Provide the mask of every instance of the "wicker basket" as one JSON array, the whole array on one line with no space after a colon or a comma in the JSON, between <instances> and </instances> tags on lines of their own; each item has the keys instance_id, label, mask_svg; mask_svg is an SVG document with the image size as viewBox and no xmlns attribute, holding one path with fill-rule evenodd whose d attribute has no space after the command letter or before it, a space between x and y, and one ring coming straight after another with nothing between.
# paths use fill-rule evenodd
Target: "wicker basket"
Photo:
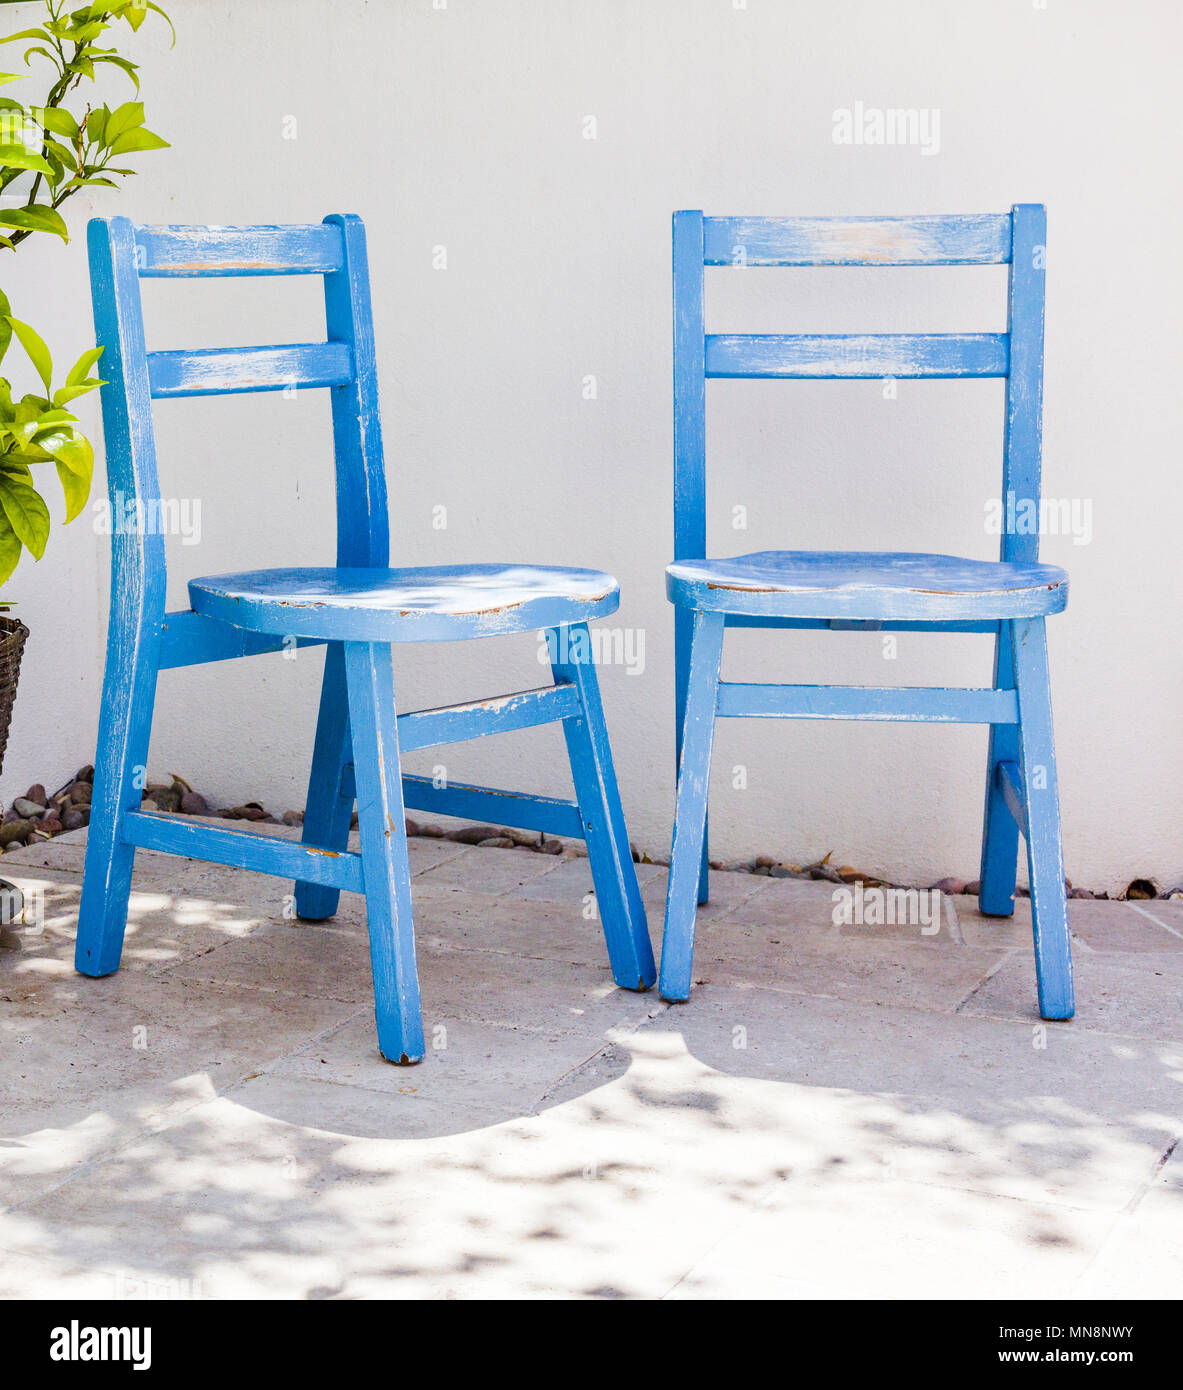
<instances>
[{"instance_id":1,"label":"wicker basket","mask_svg":"<svg viewBox=\"0 0 1183 1390\"><path fill-rule=\"evenodd\" d=\"M0 769L2 769L24 646L29 633L28 628L19 620L0 615Z\"/></svg>"}]
</instances>

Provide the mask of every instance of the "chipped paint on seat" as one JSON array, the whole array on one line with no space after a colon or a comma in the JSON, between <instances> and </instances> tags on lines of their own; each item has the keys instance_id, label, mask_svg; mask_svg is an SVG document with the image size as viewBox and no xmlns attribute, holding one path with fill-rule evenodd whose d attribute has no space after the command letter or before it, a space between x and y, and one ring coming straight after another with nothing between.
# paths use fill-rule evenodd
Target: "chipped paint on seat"
<instances>
[{"instance_id":1,"label":"chipped paint on seat","mask_svg":"<svg viewBox=\"0 0 1183 1390\"><path fill-rule=\"evenodd\" d=\"M619 607L619 588L612 576L596 570L504 564L394 568L314 568L272 569L200 578L189 583L190 602L197 614L274 635L390 642L462 640L563 625L608 616Z\"/></svg>"},{"instance_id":2,"label":"chipped paint on seat","mask_svg":"<svg viewBox=\"0 0 1183 1390\"><path fill-rule=\"evenodd\" d=\"M966 620L1024 617L1061 611L1067 603L1068 575L1054 565L969 560L941 554L881 552L762 551L726 559L681 560L667 567L667 594L672 603L688 608L777 617L927 620Z\"/></svg>"}]
</instances>

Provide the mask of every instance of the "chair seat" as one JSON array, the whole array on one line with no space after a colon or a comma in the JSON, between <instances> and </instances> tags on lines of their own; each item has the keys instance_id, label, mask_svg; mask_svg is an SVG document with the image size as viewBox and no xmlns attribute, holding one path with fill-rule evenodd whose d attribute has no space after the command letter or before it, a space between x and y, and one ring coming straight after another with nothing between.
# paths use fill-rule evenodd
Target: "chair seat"
<instances>
[{"instance_id":1,"label":"chair seat","mask_svg":"<svg viewBox=\"0 0 1183 1390\"><path fill-rule=\"evenodd\" d=\"M257 632L323 639L386 642L462 640L587 621L609 615L619 607L619 588L613 576L593 570L521 565L481 564L390 569L372 568L273 569L197 578L189 583L190 606L199 614Z\"/></svg>"},{"instance_id":2,"label":"chair seat","mask_svg":"<svg viewBox=\"0 0 1183 1390\"><path fill-rule=\"evenodd\" d=\"M737 614L777 617L923 620L961 620L1030 617L1061 611L1067 604L1068 575L1063 569L1045 564L978 561L937 554L876 552L766 551L725 559L684 560L667 566L667 594L674 605Z\"/></svg>"}]
</instances>

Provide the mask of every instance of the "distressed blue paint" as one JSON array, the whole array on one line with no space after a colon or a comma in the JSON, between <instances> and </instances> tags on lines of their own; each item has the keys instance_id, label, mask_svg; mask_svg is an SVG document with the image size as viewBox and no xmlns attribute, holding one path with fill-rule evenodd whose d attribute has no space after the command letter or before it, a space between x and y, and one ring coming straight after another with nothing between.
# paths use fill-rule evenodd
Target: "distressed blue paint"
<instances>
[{"instance_id":1,"label":"distressed blue paint","mask_svg":"<svg viewBox=\"0 0 1183 1390\"><path fill-rule=\"evenodd\" d=\"M819 552L769 551L728 558L679 561L667 567L667 595L678 607L767 616L856 619L974 620L1039 615L1061 611L1067 604L1068 576L1061 568L1035 563L1016 564L967 560L946 555L882 552Z\"/></svg>"},{"instance_id":2,"label":"distressed blue paint","mask_svg":"<svg viewBox=\"0 0 1183 1390\"><path fill-rule=\"evenodd\" d=\"M300 226L154 226L136 225L133 229L140 258L140 276L148 278L177 278L303 274L329 275L344 269L342 226L344 218L326 218L324 223Z\"/></svg>"},{"instance_id":3,"label":"distressed blue paint","mask_svg":"<svg viewBox=\"0 0 1183 1390\"><path fill-rule=\"evenodd\" d=\"M115 528L111 538L111 579L107 658L102 691L94 781L75 958L78 971L96 977L115 972L120 961L135 849L121 838L123 816L140 805L147 758L164 614L166 588L164 538L157 532ZM126 218L109 222L90 221L88 237L96 343L103 347L103 376L108 383L101 392L109 498L113 516L125 497L160 500L134 231Z\"/></svg>"},{"instance_id":4,"label":"distressed blue paint","mask_svg":"<svg viewBox=\"0 0 1183 1390\"><path fill-rule=\"evenodd\" d=\"M718 691L717 717L788 717L825 720L865 720L958 723L1009 724L1017 723L1017 705L1013 691L989 689L895 688L809 686L784 686L722 682Z\"/></svg>"},{"instance_id":5,"label":"distressed blue paint","mask_svg":"<svg viewBox=\"0 0 1183 1390\"><path fill-rule=\"evenodd\" d=\"M1016 814L1003 784L1002 766L1016 767L1019 759L1018 730L1012 725L998 725L991 728L989 735L979 888L979 909L985 916L1013 916L1017 875L1018 843L1022 818ZM1000 689L1014 687L1011 624L1001 622L995 642L993 684Z\"/></svg>"},{"instance_id":6,"label":"distressed blue paint","mask_svg":"<svg viewBox=\"0 0 1183 1390\"><path fill-rule=\"evenodd\" d=\"M563 724L600 916L616 983L628 989L645 990L655 982L656 970L617 786L595 669L591 661L577 659L580 651L590 653L591 645L585 624L571 628L571 640L563 644L557 632L551 634L552 670L558 689L568 689L576 699Z\"/></svg>"},{"instance_id":7,"label":"distressed blue paint","mask_svg":"<svg viewBox=\"0 0 1183 1390\"><path fill-rule=\"evenodd\" d=\"M705 350L704 307L704 220L701 211L679 211L673 218L673 280L674 510L674 560L702 557L706 552ZM678 606L675 611L675 771L680 767L693 623L692 611ZM697 901L704 905L709 899L709 820L704 828Z\"/></svg>"},{"instance_id":8,"label":"distressed blue paint","mask_svg":"<svg viewBox=\"0 0 1183 1390\"><path fill-rule=\"evenodd\" d=\"M1002 496L1038 502L1041 492L1041 445L1045 280L1043 257L1046 245L1046 213L1040 205L1017 205L1013 211L1008 289L1008 319L1011 342L1011 372L1007 383ZM1019 830L1003 802L998 771L1000 762L1019 762L1019 737L1015 729L997 728L991 731L987 760L985 809L980 878L980 910L987 915L1009 916L1013 914ZM999 558L1016 564L1038 558L1038 535L1021 535L1016 531L1002 534ZM1002 624L995 642L994 675L995 685L1013 685L1014 658L1009 624Z\"/></svg>"},{"instance_id":9,"label":"distressed blue paint","mask_svg":"<svg viewBox=\"0 0 1183 1390\"><path fill-rule=\"evenodd\" d=\"M148 354L149 380L153 399L305 388L310 389L349 385L355 375L348 343L339 342L328 343L217 349L159 351Z\"/></svg>"},{"instance_id":10,"label":"distressed blue paint","mask_svg":"<svg viewBox=\"0 0 1183 1390\"><path fill-rule=\"evenodd\" d=\"M1009 270L1008 309L1011 367L1006 388L1006 423L1004 443L1003 495L1037 502L1041 494L1041 457L1045 284L1043 261L1046 244L1046 213L1040 205L1017 205L1013 214L1013 249ZM1034 561L1038 558L1039 534L1025 534L1016 529L1002 534L1001 559L1012 562Z\"/></svg>"},{"instance_id":11,"label":"distressed blue paint","mask_svg":"<svg viewBox=\"0 0 1183 1390\"><path fill-rule=\"evenodd\" d=\"M413 712L399 716L399 734L402 752L466 741L493 733L509 732L576 717L580 712L580 697L572 685L563 684L461 705Z\"/></svg>"},{"instance_id":12,"label":"distressed blue paint","mask_svg":"<svg viewBox=\"0 0 1183 1390\"><path fill-rule=\"evenodd\" d=\"M333 422L337 511L336 569L262 571L195 580L190 584L191 611L166 614L164 539L120 529L113 537L111 623L76 963L84 975L110 974L119 964L135 848L143 847L293 878L298 915L319 920L335 914L341 889L364 891L367 902L379 1046L395 1062L415 1062L425 1054L416 972L404 804L587 839L614 978L630 989L646 988L654 979L652 955L619 801L593 666L556 665L552 687L398 716L394 702L391 642L465 639L551 626L563 630L552 649L567 652L572 626L587 644L586 620L615 612L620 597L613 577L597 571L510 565L392 569L364 228L358 218L333 215L319 227L143 228L122 219L89 224L96 330L109 383L102 393L112 506L130 496L147 515L160 504L151 398L297 387L328 388ZM327 646L302 842L139 810L157 671L278 650L292 644ZM139 277L319 274L324 277L326 343L280 347L148 353L144 339ZM563 723L578 800L565 801L482 787L436 787L401 776L400 749L447 744L552 722ZM361 854L347 850L354 799L358 805Z\"/></svg>"},{"instance_id":13,"label":"distressed blue paint","mask_svg":"<svg viewBox=\"0 0 1183 1390\"><path fill-rule=\"evenodd\" d=\"M1001 761L997 764L996 775L996 783L1007 810L1017 829L1027 836L1028 826L1020 768L1017 763L1009 761Z\"/></svg>"},{"instance_id":14,"label":"distressed blue paint","mask_svg":"<svg viewBox=\"0 0 1183 1390\"><path fill-rule=\"evenodd\" d=\"M391 648L388 644L345 642L344 649L364 883L380 1051L387 1060L404 1064L422 1060L424 1048L412 915L409 861L402 790Z\"/></svg>"},{"instance_id":15,"label":"distressed blue paint","mask_svg":"<svg viewBox=\"0 0 1183 1390\"><path fill-rule=\"evenodd\" d=\"M729 628L776 628L810 630L906 632L926 632L930 631L995 634L999 626L998 621L970 621L966 622L834 618L805 619L763 615L733 614L728 612L725 625Z\"/></svg>"},{"instance_id":16,"label":"distressed blue paint","mask_svg":"<svg viewBox=\"0 0 1183 1390\"><path fill-rule=\"evenodd\" d=\"M701 213L682 213L675 216L698 217L703 224L704 263L713 266L871 266L978 265L1006 263L1011 255L1011 218L1008 214L986 215L890 217L702 218Z\"/></svg>"},{"instance_id":17,"label":"distressed blue paint","mask_svg":"<svg viewBox=\"0 0 1183 1390\"><path fill-rule=\"evenodd\" d=\"M384 567L389 565L389 528L384 456L377 390L378 374L370 303L368 259L364 229L358 218L332 215L324 221L337 235L340 273L324 275L326 338L349 346L356 374L352 383L330 390L335 462L337 536L336 562L339 567ZM326 656L302 837L305 842L343 849L347 842L355 797L344 657L341 642L333 642ZM339 895L330 887L297 881L295 891L297 916L309 920L324 920L336 914Z\"/></svg>"},{"instance_id":18,"label":"distressed blue paint","mask_svg":"<svg viewBox=\"0 0 1183 1390\"><path fill-rule=\"evenodd\" d=\"M343 640L401 642L464 640L576 623L609 615L619 607L619 592L613 577L598 571L552 567L485 564L399 568L330 568L265 570L197 579L188 586L193 609L216 620L278 635L316 637L334 636Z\"/></svg>"},{"instance_id":19,"label":"distressed blue paint","mask_svg":"<svg viewBox=\"0 0 1183 1390\"><path fill-rule=\"evenodd\" d=\"M549 833L572 838L584 838L584 826L578 803L574 801L452 782L437 786L432 779L407 774L403 777L405 804L411 809L480 822L490 822L515 828Z\"/></svg>"},{"instance_id":20,"label":"distressed blue paint","mask_svg":"<svg viewBox=\"0 0 1183 1390\"><path fill-rule=\"evenodd\" d=\"M343 643L330 642L326 654L301 839L304 845L323 845L343 852L347 844L355 801L350 726ZM295 891L296 914L301 920L320 921L335 916L340 898L334 886L297 876Z\"/></svg>"},{"instance_id":21,"label":"distressed blue paint","mask_svg":"<svg viewBox=\"0 0 1183 1390\"><path fill-rule=\"evenodd\" d=\"M809 379L1006 377L1008 366L1007 334L970 334L832 335L707 335L705 339L705 371L707 378L764 378Z\"/></svg>"},{"instance_id":22,"label":"distressed blue paint","mask_svg":"<svg viewBox=\"0 0 1183 1390\"><path fill-rule=\"evenodd\" d=\"M314 878L316 882L359 893L363 888L362 862L359 854L312 848L289 840L233 827L212 825L171 814L131 811L124 816L121 835L125 843L140 848L189 857L287 878L298 874Z\"/></svg>"},{"instance_id":23,"label":"distressed blue paint","mask_svg":"<svg viewBox=\"0 0 1183 1390\"><path fill-rule=\"evenodd\" d=\"M284 650L284 638L231 627L205 617L190 609L165 613L159 660L159 670L171 669ZM324 645L321 639L300 638L295 644L299 647Z\"/></svg>"},{"instance_id":24,"label":"distressed blue paint","mask_svg":"<svg viewBox=\"0 0 1183 1390\"><path fill-rule=\"evenodd\" d=\"M1045 627L1043 618L1011 623L1014 678L1019 710L1018 736L1028 855L1028 866L1040 1012L1046 1019L1067 1019L1074 1015L1073 975L1066 906L1058 792Z\"/></svg>"},{"instance_id":25,"label":"distressed blue paint","mask_svg":"<svg viewBox=\"0 0 1183 1390\"><path fill-rule=\"evenodd\" d=\"M674 214L674 563L667 568L667 593L676 610L675 677L679 781L660 986L667 999L687 998L691 978L695 897L705 902L705 827L712 729L717 716L986 723L990 729L980 902L984 914L1013 913L1018 834L1027 837L1041 1013L1049 1019L1072 1016L1072 987L1043 618L1067 605L1066 572L1038 562L1038 535L1004 535L998 563L902 552L765 552L716 560L706 556L705 385L710 378L1006 377L1007 391L1003 492L1039 506L1045 219L1042 206L1018 205L1005 215L884 218L706 218L691 210ZM847 335L707 335L703 310L704 266L889 266L1009 264L1007 333ZM726 626L847 630L976 632L996 638L994 679L990 690L782 686L719 682L719 657Z\"/></svg>"},{"instance_id":26,"label":"distressed blue paint","mask_svg":"<svg viewBox=\"0 0 1183 1390\"><path fill-rule=\"evenodd\" d=\"M720 666L725 624L721 613L699 611L694 614L687 699L682 737L673 841L672 845L659 990L662 998L674 1002L687 1000L690 990L698 881L701 869Z\"/></svg>"}]
</instances>

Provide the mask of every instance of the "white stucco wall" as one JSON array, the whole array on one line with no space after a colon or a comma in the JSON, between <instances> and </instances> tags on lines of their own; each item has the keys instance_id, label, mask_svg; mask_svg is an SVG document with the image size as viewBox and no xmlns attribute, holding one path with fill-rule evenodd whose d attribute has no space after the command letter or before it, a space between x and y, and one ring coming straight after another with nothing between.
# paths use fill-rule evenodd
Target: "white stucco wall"
<instances>
[{"instance_id":1,"label":"white stucco wall","mask_svg":"<svg viewBox=\"0 0 1183 1390\"><path fill-rule=\"evenodd\" d=\"M644 633L645 671L601 671L631 836L650 851L666 852L672 804L672 624L661 573L672 549L669 212L808 214L1003 211L1019 200L1049 205L1045 493L1092 505L1092 542L1047 537L1043 557L1072 571L1072 602L1050 631L1068 873L1081 885L1113 891L1138 873L1183 880L1183 646L1180 642L1179 194L1176 106L1180 13L1173 0L925 0L819 4L796 0L435 0L172 0L177 49L148 26L129 48L142 63L148 121L174 148L138 160L143 175L93 208L152 222L314 221L331 210L357 210L368 222L396 563L510 559L609 568L624 586L619 624ZM716 383L711 389L711 547L724 554L777 546L940 549L989 558L983 502L998 493L1002 390L998 383L902 383L891 401L878 383ZM985 731L975 729L725 722L717 739L713 853L843 861L907 879L977 873ZM201 501L201 544L170 543L174 603L191 574L333 559L327 401L315 394L162 403L157 414L165 492ZM257 798L279 811L302 803L322 657L301 653L163 676L151 771L180 773L219 802ZM107 547L83 522L56 533L40 567L25 561L8 588L33 630L0 794L63 778L92 755L101 665ZM716 271L707 310L716 330L941 331L1003 328L1005 271ZM988 681L987 639L903 636L891 661L878 635L729 637L724 670L731 678L914 684ZM156 347L297 340L318 336L317 284L291 282L148 285L149 338ZM524 638L398 653L404 709L539 684L536 639ZM23 249L4 277L17 314L41 324L63 359L89 342L83 221L76 204L72 245ZM418 771L443 760L453 777L567 793L560 736L552 729L411 758ZM939 110L939 148L834 144L834 111L855 106ZM34 266L52 271L52 293L33 288ZM747 507L747 531L732 529L734 507Z\"/></svg>"}]
</instances>

